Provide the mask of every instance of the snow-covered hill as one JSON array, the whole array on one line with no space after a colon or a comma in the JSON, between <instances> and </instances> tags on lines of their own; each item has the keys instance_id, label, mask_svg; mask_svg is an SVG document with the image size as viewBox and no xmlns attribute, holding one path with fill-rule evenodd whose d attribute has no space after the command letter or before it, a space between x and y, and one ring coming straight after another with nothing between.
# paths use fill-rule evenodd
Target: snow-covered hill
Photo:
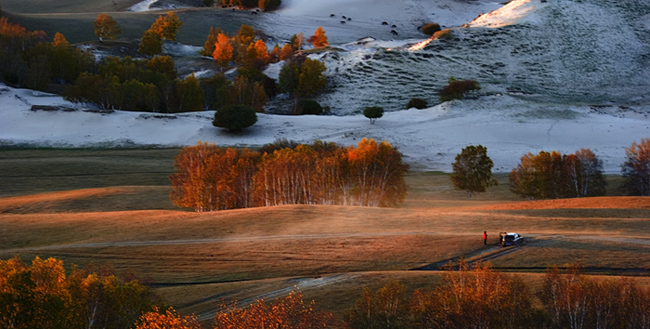
<instances>
[{"instance_id":1,"label":"snow-covered hill","mask_svg":"<svg viewBox=\"0 0 650 329\"><path fill-rule=\"evenodd\" d=\"M646 0L607 1L603 0L515 0L504 6L486 1L438 0L434 1L336 0L284 0L282 10L260 16L260 25L275 38L282 39L301 31L308 35L316 26L323 25L332 43L345 51L320 55L328 67L331 89L318 100L338 115L320 116L288 116L260 114L256 125L241 134L229 134L211 126L212 112L171 115L127 112L95 113L66 102L59 97L35 97L31 91L0 87L0 145L43 145L68 147L157 145L162 146L192 145L201 140L224 146L258 146L282 138L303 142L319 139L351 145L365 137L389 141L400 149L414 169L450 171L455 155L469 144L486 146L498 172L509 172L524 154L544 150L571 153L581 148L590 148L604 161L606 173L618 173L624 158L625 147L650 135L650 6ZM448 102L424 110L402 109L411 97L425 98L432 104L437 103L436 91L446 84L450 76L479 80L483 88L479 98ZM426 21L436 21L453 28L454 39L433 41L421 50L409 50L409 45L425 40L415 27ZM381 105L389 111L373 125L358 112L367 105ZM75 108L69 111L30 111L32 104L52 104ZM279 64L266 71L271 76L279 71ZM366 35L373 36L375 40L355 41ZM394 23L398 36L389 33Z\"/></svg>"}]
</instances>

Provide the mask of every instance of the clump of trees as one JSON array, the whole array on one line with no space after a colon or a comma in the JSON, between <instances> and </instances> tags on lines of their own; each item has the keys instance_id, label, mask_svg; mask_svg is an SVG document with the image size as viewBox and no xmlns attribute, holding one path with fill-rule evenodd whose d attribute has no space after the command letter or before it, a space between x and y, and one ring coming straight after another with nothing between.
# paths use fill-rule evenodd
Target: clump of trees
<instances>
[{"instance_id":1,"label":"clump of trees","mask_svg":"<svg viewBox=\"0 0 650 329\"><path fill-rule=\"evenodd\" d=\"M333 328L337 326L331 313L318 311L315 310L313 301L309 303L304 301L302 292L297 291L293 291L283 298L276 299L272 304L262 299L255 302L244 308L239 308L235 305L223 305L221 310L215 316L215 324L214 329L239 329L262 328L305 329L328 328Z\"/></svg>"},{"instance_id":2,"label":"clump of trees","mask_svg":"<svg viewBox=\"0 0 650 329\"><path fill-rule=\"evenodd\" d=\"M0 328L67 328L131 328L142 313L152 311L154 306L163 306L161 301L154 296L149 289L134 279L127 280L119 278L105 269L99 271L91 266L84 269L73 268L67 275L62 261L53 258L43 259L37 257L29 264L23 263L20 258L16 257L7 260L0 260Z\"/></svg>"},{"instance_id":3,"label":"clump of trees","mask_svg":"<svg viewBox=\"0 0 650 329\"><path fill-rule=\"evenodd\" d=\"M487 155L487 148L481 145L475 146L471 145L462 149L461 153L455 157L455 161L452 165L453 172L450 178L456 189L462 190L466 191L468 199L472 197L473 193L480 193L485 192L488 187L498 185L497 181L492 179L491 174L491 170L493 166L493 161Z\"/></svg>"},{"instance_id":4,"label":"clump of trees","mask_svg":"<svg viewBox=\"0 0 650 329\"><path fill-rule=\"evenodd\" d=\"M453 77L450 77L448 85L439 91L439 97L441 102L443 102L455 99L464 99L466 93L472 91L476 90L480 90L480 86L478 82L474 80L457 80Z\"/></svg>"},{"instance_id":5,"label":"clump of trees","mask_svg":"<svg viewBox=\"0 0 650 329\"><path fill-rule=\"evenodd\" d=\"M59 92L64 84L72 82L83 72L92 69L94 64L94 56L90 53L70 46L63 35L59 33L55 36L54 42L49 42L46 33L42 31L28 31L20 25L11 23L7 17L0 17L0 78L10 85L38 90Z\"/></svg>"},{"instance_id":6,"label":"clump of trees","mask_svg":"<svg viewBox=\"0 0 650 329\"><path fill-rule=\"evenodd\" d=\"M265 153L242 150L220 148L214 145L200 142L194 146L184 148L175 159L175 172L170 177L173 189L170 195L171 200L176 206L202 211L290 204L313 204L387 207L401 205L406 194L404 179L408 166L402 162L401 154L387 142L378 143L371 139L364 139L355 147L342 147L333 143L317 141L310 145L286 144L292 147L278 148L268 147Z\"/></svg>"},{"instance_id":7,"label":"clump of trees","mask_svg":"<svg viewBox=\"0 0 650 329\"><path fill-rule=\"evenodd\" d=\"M294 102L294 113L298 114L297 109L298 102L300 99L312 97L325 87L326 83L326 78L324 73L326 68L323 62L302 56L300 57L294 57L290 60L286 61L280 72L278 85L280 92L289 93L290 97Z\"/></svg>"},{"instance_id":8,"label":"clump of trees","mask_svg":"<svg viewBox=\"0 0 650 329\"><path fill-rule=\"evenodd\" d=\"M162 47L165 40L175 41L177 32L183 23L173 11L169 11L164 17L160 15L150 28L144 32L138 50L142 55L153 56L160 54L162 51Z\"/></svg>"},{"instance_id":9,"label":"clump of trees","mask_svg":"<svg viewBox=\"0 0 650 329\"><path fill-rule=\"evenodd\" d=\"M396 282L390 282L374 293L365 289L353 308L351 308L345 322L351 329L372 328L522 328L527 328L530 324L532 309L529 291L520 278L492 271L489 264L477 264L471 270L466 263L461 262L459 270L444 273L439 284L431 290L416 290L409 299L404 286Z\"/></svg>"},{"instance_id":10,"label":"clump of trees","mask_svg":"<svg viewBox=\"0 0 650 329\"><path fill-rule=\"evenodd\" d=\"M431 328L435 329L494 328L646 328L650 323L650 291L624 279L596 279L580 274L579 266L571 265L563 272L554 266L547 271L539 298L541 307L536 307L532 300L534 296L520 277L496 272L491 269L488 263L475 265L471 268L462 261L458 270L444 273L439 284L431 290L416 290L410 298L406 295L404 286L396 282L390 282L374 293L366 288L346 317L347 328Z\"/></svg>"},{"instance_id":11,"label":"clump of trees","mask_svg":"<svg viewBox=\"0 0 650 329\"><path fill-rule=\"evenodd\" d=\"M170 56L157 56L150 59L142 59L136 60L129 57L120 58L111 56L104 59L99 64L96 73L85 72L80 75L76 82L65 91L64 95L69 101L88 103L104 109L116 109L172 113L179 112L200 111L203 105L203 92L197 79L192 75L182 80L178 79L174 62Z\"/></svg>"},{"instance_id":12,"label":"clump of trees","mask_svg":"<svg viewBox=\"0 0 650 329\"><path fill-rule=\"evenodd\" d=\"M555 151L550 153L542 151L537 155L529 153L522 157L519 164L509 175L511 191L523 197L541 199L600 196L605 194L606 183L602 175L602 163L590 149L581 149L573 154L565 155Z\"/></svg>"},{"instance_id":13,"label":"clump of trees","mask_svg":"<svg viewBox=\"0 0 650 329\"><path fill-rule=\"evenodd\" d=\"M634 142L625 150L626 154L626 159L622 167L622 173L624 180L623 186L630 195L650 196L650 138L644 138L638 143Z\"/></svg>"},{"instance_id":14,"label":"clump of trees","mask_svg":"<svg viewBox=\"0 0 650 329\"><path fill-rule=\"evenodd\" d=\"M374 124L377 119L382 117L384 113L384 109L381 107L375 106L371 106L373 107L365 107L363 111L363 113L365 117L370 119L370 124Z\"/></svg>"},{"instance_id":15,"label":"clump of trees","mask_svg":"<svg viewBox=\"0 0 650 329\"><path fill-rule=\"evenodd\" d=\"M207 55L211 55L217 65L224 69L228 67L233 63L238 66L248 69L262 69L271 62L271 56L268 51L266 43L261 39L256 38L256 31L250 26L242 24L239 30L232 37L222 30L217 28L211 28L210 32L202 50L200 54Z\"/></svg>"}]
</instances>

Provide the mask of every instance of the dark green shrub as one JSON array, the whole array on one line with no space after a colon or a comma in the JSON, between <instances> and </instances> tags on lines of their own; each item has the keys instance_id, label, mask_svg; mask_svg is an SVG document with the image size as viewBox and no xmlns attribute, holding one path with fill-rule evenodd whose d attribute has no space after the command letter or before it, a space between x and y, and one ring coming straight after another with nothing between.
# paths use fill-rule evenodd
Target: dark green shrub
<instances>
[{"instance_id":1,"label":"dark green shrub","mask_svg":"<svg viewBox=\"0 0 650 329\"><path fill-rule=\"evenodd\" d=\"M246 105L226 105L215 112L213 123L214 126L224 128L230 131L238 131L251 126L256 123L257 119L256 113L254 108Z\"/></svg>"},{"instance_id":2,"label":"dark green shrub","mask_svg":"<svg viewBox=\"0 0 650 329\"><path fill-rule=\"evenodd\" d=\"M363 112L365 117L369 118L372 125L378 118L379 118L383 116L384 110L382 107L372 106L374 107L365 107Z\"/></svg>"},{"instance_id":3,"label":"dark green shrub","mask_svg":"<svg viewBox=\"0 0 650 329\"><path fill-rule=\"evenodd\" d=\"M423 109L427 107L428 105L427 101L423 99L417 98L411 98L407 105L407 109L414 108L419 109Z\"/></svg>"},{"instance_id":4,"label":"dark green shrub","mask_svg":"<svg viewBox=\"0 0 650 329\"><path fill-rule=\"evenodd\" d=\"M203 0L203 5L207 7L212 7L214 4L214 0Z\"/></svg>"},{"instance_id":5,"label":"dark green shrub","mask_svg":"<svg viewBox=\"0 0 650 329\"><path fill-rule=\"evenodd\" d=\"M422 32L427 35L431 36L436 32L441 31L441 28L439 24L437 23L428 23L422 27Z\"/></svg>"},{"instance_id":6,"label":"dark green shrub","mask_svg":"<svg viewBox=\"0 0 650 329\"><path fill-rule=\"evenodd\" d=\"M322 114L323 110L321 106L316 100L312 99L300 99L297 104L297 114L303 115L308 114L317 115Z\"/></svg>"},{"instance_id":7,"label":"dark green shrub","mask_svg":"<svg viewBox=\"0 0 650 329\"><path fill-rule=\"evenodd\" d=\"M466 92L474 90L480 90L480 86L478 82L474 80L456 80L451 77L450 83L439 92L440 102L448 101L454 99L463 99Z\"/></svg>"}]
</instances>

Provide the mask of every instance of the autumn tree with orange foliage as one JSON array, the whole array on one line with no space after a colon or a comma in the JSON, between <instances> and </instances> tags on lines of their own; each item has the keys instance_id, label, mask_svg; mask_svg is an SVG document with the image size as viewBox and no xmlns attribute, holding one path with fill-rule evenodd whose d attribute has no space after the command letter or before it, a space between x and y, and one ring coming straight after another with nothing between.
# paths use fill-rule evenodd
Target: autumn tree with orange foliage
<instances>
[{"instance_id":1,"label":"autumn tree with orange foliage","mask_svg":"<svg viewBox=\"0 0 650 329\"><path fill-rule=\"evenodd\" d=\"M61 260L50 258L44 260L37 257L28 266L17 257L7 260L0 260L0 327L20 329L47 328L130 328L142 313L150 311L157 301L148 289L134 280L127 281L118 279L114 274L97 272L92 266L82 270L73 267L68 276Z\"/></svg>"},{"instance_id":2,"label":"autumn tree with orange foliage","mask_svg":"<svg viewBox=\"0 0 650 329\"><path fill-rule=\"evenodd\" d=\"M241 151L231 148L226 149L218 147L214 144L199 142L197 145L183 148L175 159L174 166L176 170L170 177L172 184L171 200L175 205L185 208L193 208L197 212L239 208L252 207L250 196L252 189L250 183L256 170L259 154L246 149Z\"/></svg>"},{"instance_id":3,"label":"autumn tree with orange foliage","mask_svg":"<svg viewBox=\"0 0 650 329\"><path fill-rule=\"evenodd\" d=\"M284 44L280 52L280 60L285 60L292 57L295 51L293 47L290 44L286 43L288 44Z\"/></svg>"},{"instance_id":4,"label":"autumn tree with orange foliage","mask_svg":"<svg viewBox=\"0 0 650 329\"><path fill-rule=\"evenodd\" d=\"M401 204L406 194L404 179L408 166L402 162L401 154L387 142L377 143L373 140L364 139L355 147L344 148L332 143L315 142L311 145L299 145L294 148L284 148L262 155L256 152L242 151L247 158L256 160L248 162L244 176L240 170L229 171L228 168L239 159L235 150L231 149L223 150L211 144L202 143L182 149L175 161L175 173L170 177L173 187L171 198L175 205L202 211L258 206L272 206L290 204L318 204L391 207ZM229 185L234 180L240 181L237 185L246 187L238 190ZM246 202L232 202L231 198L246 198ZM223 154L232 155L221 158Z\"/></svg>"},{"instance_id":5,"label":"autumn tree with orange foliage","mask_svg":"<svg viewBox=\"0 0 650 329\"><path fill-rule=\"evenodd\" d=\"M53 47L58 48L68 48L70 45L64 35L58 32L55 35L55 36L52 43Z\"/></svg>"},{"instance_id":6,"label":"autumn tree with orange foliage","mask_svg":"<svg viewBox=\"0 0 650 329\"><path fill-rule=\"evenodd\" d=\"M159 15L155 22L151 25L150 30L158 34L162 40L167 40L176 41L176 35L180 27L184 24L179 18L173 11L169 11L166 16Z\"/></svg>"},{"instance_id":7,"label":"autumn tree with orange foliage","mask_svg":"<svg viewBox=\"0 0 650 329\"><path fill-rule=\"evenodd\" d=\"M118 35L122 33L120 25L109 15L105 13L100 13L94 22L94 30L101 43L105 39L114 39Z\"/></svg>"},{"instance_id":8,"label":"autumn tree with orange foliage","mask_svg":"<svg viewBox=\"0 0 650 329\"><path fill-rule=\"evenodd\" d=\"M135 329L201 329L202 327L198 321L197 321L195 316L185 316L179 315L171 306L165 313L160 313L160 310L155 306L153 311L143 314L138 321Z\"/></svg>"},{"instance_id":9,"label":"autumn tree with orange foliage","mask_svg":"<svg viewBox=\"0 0 650 329\"><path fill-rule=\"evenodd\" d=\"M402 162L402 154L385 141L378 143L372 139L363 138L359 143L357 148L349 148L344 160L349 171L347 174L349 178L345 193L349 199L345 204L362 206L387 207L396 206L402 203L406 195L406 187L404 183L404 176L410 167Z\"/></svg>"},{"instance_id":10,"label":"autumn tree with orange foliage","mask_svg":"<svg viewBox=\"0 0 650 329\"><path fill-rule=\"evenodd\" d=\"M329 45L327 35L326 37L325 32L321 25L315 30L314 35L313 35L309 37L308 42L312 44L315 48L319 48L326 47Z\"/></svg>"},{"instance_id":11,"label":"autumn tree with orange foliage","mask_svg":"<svg viewBox=\"0 0 650 329\"><path fill-rule=\"evenodd\" d=\"M224 34L218 34L213 53L212 55L215 61L222 69L226 67L233 58L233 54L234 48L231 42L231 38Z\"/></svg>"},{"instance_id":12,"label":"autumn tree with orange foliage","mask_svg":"<svg viewBox=\"0 0 650 329\"><path fill-rule=\"evenodd\" d=\"M332 328L334 324L332 313L325 313L314 310L314 302L306 303L301 292L293 291L286 297L276 299L274 303L270 304L263 300L259 300L245 308L224 305L221 311L215 315L215 324L214 329L303 329Z\"/></svg>"}]
</instances>

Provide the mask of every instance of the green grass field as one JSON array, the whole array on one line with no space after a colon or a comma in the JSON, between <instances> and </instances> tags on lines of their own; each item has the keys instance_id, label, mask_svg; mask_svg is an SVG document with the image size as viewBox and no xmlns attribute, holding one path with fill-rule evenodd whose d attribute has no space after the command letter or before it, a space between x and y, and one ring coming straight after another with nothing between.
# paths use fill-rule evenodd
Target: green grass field
<instances>
[{"instance_id":1,"label":"green grass field","mask_svg":"<svg viewBox=\"0 0 650 329\"><path fill-rule=\"evenodd\" d=\"M98 14L105 12L112 16L121 26L122 33L116 38L121 41L133 43L137 45L142 35L160 15L164 15L168 12L164 10L145 12L129 12L109 10L112 5L110 1L95 1L87 5L88 10L65 11L71 8L76 8L78 2L66 0L54 2L50 5L25 7L24 2L12 1L2 3L2 8L11 21L19 24L29 30L44 30L51 39L58 32L62 33L70 43L74 44L92 42L97 40L93 24ZM239 11L235 12L219 8L187 8L174 11L184 24L179 30L177 36L177 41L184 44L203 46L211 26L218 27L229 33L234 33L240 28L241 24L247 24L257 29L255 18L246 11ZM134 1L121 1L123 5Z\"/></svg>"}]
</instances>

